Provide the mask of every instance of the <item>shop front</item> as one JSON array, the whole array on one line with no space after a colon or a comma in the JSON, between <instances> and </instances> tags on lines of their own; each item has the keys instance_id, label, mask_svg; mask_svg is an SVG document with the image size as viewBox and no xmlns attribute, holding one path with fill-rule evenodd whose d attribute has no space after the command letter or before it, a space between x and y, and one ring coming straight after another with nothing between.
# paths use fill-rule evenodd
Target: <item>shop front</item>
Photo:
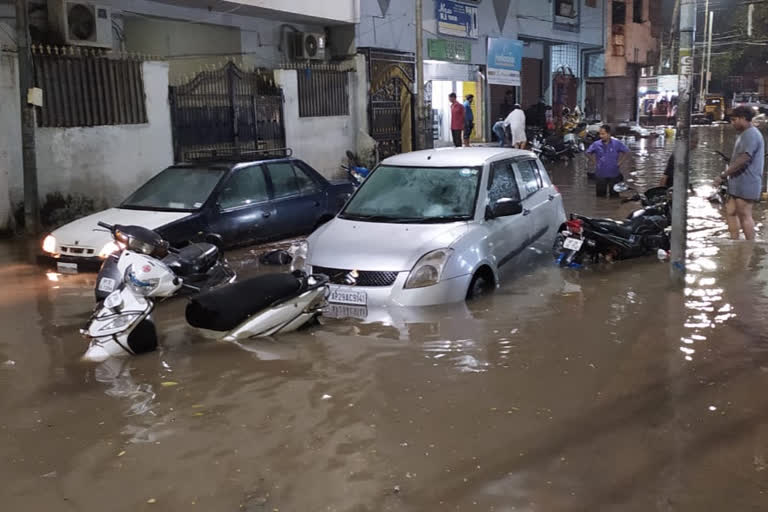
<instances>
[{"instance_id":1,"label":"shop front","mask_svg":"<svg viewBox=\"0 0 768 512\"><path fill-rule=\"evenodd\" d=\"M678 101L678 75L659 75L640 78L638 84L638 116L641 125L651 126L670 125L675 123Z\"/></svg>"},{"instance_id":2,"label":"shop front","mask_svg":"<svg viewBox=\"0 0 768 512\"><path fill-rule=\"evenodd\" d=\"M470 141L477 142L485 140L487 130L485 126L485 110L486 101L484 67L471 64L471 45L465 41L442 39L433 39L428 41L428 59L424 63L424 75L428 99L430 100L432 112L434 147L452 146L451 127L451 106L448 95L455 93L459 102L464 103L468 95L473 95L473 101L471 106L474 118L474 127Z\"/></svg>"}]
</instances>

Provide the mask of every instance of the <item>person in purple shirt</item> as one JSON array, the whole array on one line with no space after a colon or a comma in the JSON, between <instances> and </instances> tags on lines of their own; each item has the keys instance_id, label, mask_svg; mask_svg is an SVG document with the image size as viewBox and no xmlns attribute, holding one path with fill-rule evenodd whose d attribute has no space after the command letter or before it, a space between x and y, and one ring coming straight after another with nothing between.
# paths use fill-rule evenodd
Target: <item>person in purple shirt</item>
<instances>
[{"instance_id":1,"label":"person in purple shirt","mask_svg":"<svg viewBox=\"0 0 768 512\"><path fill-rule=\"evenodd\" d=\"M624 162L629 157L629 150L626 145L611 136L611 127L608 125L603 125L599 132L600 140L596 141L588 148L587 152L596 168L595 176L596 180L596 195L599 197L606 197L606 189L608 189L611 197L617 197L620 195L613 190L613 186L623 180L620 169Z\"/></svg>"}]
</instances>

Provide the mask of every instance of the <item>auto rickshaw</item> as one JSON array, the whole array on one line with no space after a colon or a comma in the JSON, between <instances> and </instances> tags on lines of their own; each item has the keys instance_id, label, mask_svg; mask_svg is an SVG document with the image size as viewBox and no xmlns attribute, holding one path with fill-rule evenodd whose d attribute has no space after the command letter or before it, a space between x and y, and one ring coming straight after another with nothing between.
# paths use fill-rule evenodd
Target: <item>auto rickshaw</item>
<instances>
[{"instance_id":1,"label":"auto rickshaw","mask_svg":"<svg viewBox=\"0 0 768 512\"><path fill-rule=\"evenodd\" d=\"M705 105L705 114L713 121L723 121L725 118L725 97L718 95L707 95Z\"/></svg>"}]
</instances>

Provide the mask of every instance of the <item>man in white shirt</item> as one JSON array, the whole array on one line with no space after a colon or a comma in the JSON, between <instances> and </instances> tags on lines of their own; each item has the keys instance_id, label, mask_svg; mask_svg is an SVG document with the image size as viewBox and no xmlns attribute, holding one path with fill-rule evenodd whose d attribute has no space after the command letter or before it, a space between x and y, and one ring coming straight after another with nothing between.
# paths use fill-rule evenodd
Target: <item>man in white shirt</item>
<instances>
[{"instance_id":1,"label":"man in white shirt","mask_svg":"<svg viewBox=\"0 0 768 512\"><path fill-rule=\"evenodd\" d=\"M519 104L515 104L511 112L503 122L505 129L508 127L511 133L513 147L520 149L525 149L527 142L526 131L525 133L526 120L525 113Z\"/></svg>"}]
</instances>

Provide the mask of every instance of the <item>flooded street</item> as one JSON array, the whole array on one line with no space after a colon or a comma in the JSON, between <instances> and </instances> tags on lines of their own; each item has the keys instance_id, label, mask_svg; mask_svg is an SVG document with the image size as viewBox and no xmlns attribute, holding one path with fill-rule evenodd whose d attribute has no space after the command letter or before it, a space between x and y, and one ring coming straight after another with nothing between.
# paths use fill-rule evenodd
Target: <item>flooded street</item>
<instances>
[{"instance_id":1,"label":"flooded street","mask_svg":"<svg viewBox=\"0 0 768 512\"><path fill-rule=\"evenodd\" d=\"M687 286L684 293L669 287L668 266L654 256L578 271L554 267L548 255L489 296L468 304L415 310L372 311L368 321L321 319L322 325L276 338L235 345L208 341L184 323L184 299L162 304L155 313L162 349L149 355L92 365L78 361L87 345L78 333L92 310L95 273L61 277L33 264L34 248L5 240L0 247L0 277L4 284L0 315L0 497L6 511L75 511L202 510L207 512L412 511L474 510L507 512L767 510L768 504L768 280L765 206L755 207L759 242L730 242L720 210L707 201L712 179L722 171L722 162L706 148L731 152L734 136L730 126L698 127L701 142L693 157ZM569 165L549 166L569 211L620 218L637 206L594 197L594 184L586 179L586 158L582 155ZM641 190L657 184L671 150L671 140L645 139L634 146L634 185ZM232 255L242 276L254 271L256 250L245 249Z\"/></svg>"}]
</instances>

